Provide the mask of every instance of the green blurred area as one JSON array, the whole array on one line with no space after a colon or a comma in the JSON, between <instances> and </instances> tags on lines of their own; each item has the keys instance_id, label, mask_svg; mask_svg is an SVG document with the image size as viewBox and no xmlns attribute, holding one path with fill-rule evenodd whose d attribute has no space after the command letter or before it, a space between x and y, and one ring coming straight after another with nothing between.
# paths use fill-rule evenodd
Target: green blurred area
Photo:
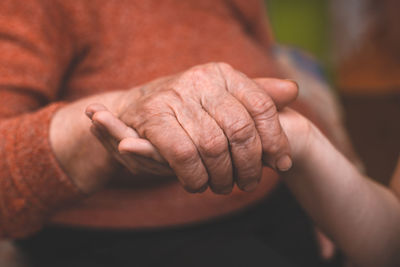
<instances>
[{"instance_id":1,"label":"green blurred area","mask_svg":"<svg viewBox=\"0 0 400 267\"><path fill-rule=\"evenodd\" d=\"M274 32L276 40L282 44L287 44L295 46L309 52L317 58L328 72L330 77L332 68L331 47L329 25L329 1L325 0L304 0L300 1L292 0L265 0L268 12Z\"/></svg>"}]
</instances>

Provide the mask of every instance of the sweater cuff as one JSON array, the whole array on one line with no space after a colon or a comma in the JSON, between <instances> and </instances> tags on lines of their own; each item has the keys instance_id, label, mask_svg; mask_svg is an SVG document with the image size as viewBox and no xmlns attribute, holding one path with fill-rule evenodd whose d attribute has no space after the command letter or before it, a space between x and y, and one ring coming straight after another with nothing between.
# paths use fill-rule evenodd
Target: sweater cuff
<instances>
[{"instance_id":1,"label":"sweater cuff","mask_svg":"<svg viewBox=\"0 0 400 267\"><path fill-rule=\"evenodd\" d=\"M25 201L23 201L28 207L32 205L46 213L66 203L80 199L83 195L61 168L57 160L50 144L49 131L52 117L58 109L65 105L64 103L54 103L34 113L26 114L15 119L10 119L10 128L14 129L7 132L10 134L6 137L8 145L7 161L12 174L12 178L15 186Z\"/></svg>"}]
</instances>

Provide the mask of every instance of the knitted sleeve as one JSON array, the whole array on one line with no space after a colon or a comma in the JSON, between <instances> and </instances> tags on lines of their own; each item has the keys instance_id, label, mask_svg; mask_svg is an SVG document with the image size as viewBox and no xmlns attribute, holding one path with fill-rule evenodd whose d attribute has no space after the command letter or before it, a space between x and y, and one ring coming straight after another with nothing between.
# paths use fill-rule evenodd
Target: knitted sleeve
<instances>
[{"instance_id":1,"label":"knitted sleeve","mask_svg":"<svg viewBox=\"0 0 400 267\"><path fill-rule=\"evenodd\" d=\"M77 198L80 194L72 182L60 168L49 143L49 126L52 116L57 109L64 104L56 102L63 79L73 54L72 37L68 31L68 25L64 20L65 16L53 1L28 0L24 1L6 0L0 0L0 7L0 238L17 238L26 236L40 229L48 213L57 207Z\"/></svg>"}]
</instances>

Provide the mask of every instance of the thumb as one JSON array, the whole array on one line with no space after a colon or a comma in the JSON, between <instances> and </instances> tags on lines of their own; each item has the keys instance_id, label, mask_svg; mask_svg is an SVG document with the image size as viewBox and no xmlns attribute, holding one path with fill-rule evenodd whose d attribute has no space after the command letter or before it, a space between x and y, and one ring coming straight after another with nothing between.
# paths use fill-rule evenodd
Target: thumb
<instances>
[{"instance_id":1,"label":"thumb","mask_svg":"<svg viewBox=\"0 0 400 267\"><path fill-rule=\"evenodd\" d=\"M291 103L297 98L299 89L298 90L298 85L295 81L289 80L280 79L272 78L257 78L253 79L256 84L266 91L269 96L271 97L278 109L282 109Z\"/></svg>"}]
</instances>

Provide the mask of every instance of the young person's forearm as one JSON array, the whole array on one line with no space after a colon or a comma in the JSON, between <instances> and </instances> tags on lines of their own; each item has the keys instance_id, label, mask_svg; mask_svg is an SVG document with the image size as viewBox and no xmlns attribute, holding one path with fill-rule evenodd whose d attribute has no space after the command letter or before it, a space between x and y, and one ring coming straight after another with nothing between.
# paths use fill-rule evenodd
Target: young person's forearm
<instances>
[{"instance_id":1,"label":"young person's forearm","mask_svg":"<svg viewBox=\"0 0 400 267\"><path fill-rule=\"evenodd\" d=\"M351 163L331 145L329 141L315 128L312 128L310 140L305 152L295 163L292 169L283 175L286 183L300 203L315 221L338 245L349 257L353 262L361 266L400 266L400 203L393 193L384 187L361 175Z\"/></svg>"}]
</instances>

